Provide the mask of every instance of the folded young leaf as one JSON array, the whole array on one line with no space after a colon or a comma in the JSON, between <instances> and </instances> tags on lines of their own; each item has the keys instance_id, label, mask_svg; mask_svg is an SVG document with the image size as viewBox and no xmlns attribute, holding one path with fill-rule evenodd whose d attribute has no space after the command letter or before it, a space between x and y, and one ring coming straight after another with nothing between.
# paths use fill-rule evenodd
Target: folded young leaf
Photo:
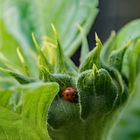
<instances>
[{"instance_id":1,"label":"folded young leaf","mask_svg":"<svg viewBox=\"0 0 140 140\"><path fill-rule=\"evenodd\" d=\"M96 46L90 53L89 51L89 53L85 59L81 64L79 69L81 73L82 72L86 70L91 69L92 69L93 64L95 64L99 69L101 67L100 56L100 55L102 48L102 44L100 40L97 35L98 34L95 34Z\"/></svg>"}]
</instances>

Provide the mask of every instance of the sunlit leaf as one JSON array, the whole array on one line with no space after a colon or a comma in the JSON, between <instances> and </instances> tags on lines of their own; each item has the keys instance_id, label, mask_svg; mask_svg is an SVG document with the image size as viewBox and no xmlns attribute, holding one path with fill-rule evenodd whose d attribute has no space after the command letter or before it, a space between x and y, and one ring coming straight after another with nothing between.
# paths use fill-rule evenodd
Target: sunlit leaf
<instances>
[{"instance_id":1,"label":"sunlit leaf","mask_svg":"<svg viewBox=\"0 0 140 140\"><path fill-rule=\"evenodd\" d=\"M21 86L17 88L6 90L8 91L2 90L0 90L0 139L3 140L7 140L12 139L17 140L22 139L31 140L50 140L50 138L48 134L47 125L47 114L50 106L52 102L58 91L58 85L54 83L49 83L45 84L41 83L36 83L34 84L30 84L26 86Z\"/></svg>"}]
</instances>

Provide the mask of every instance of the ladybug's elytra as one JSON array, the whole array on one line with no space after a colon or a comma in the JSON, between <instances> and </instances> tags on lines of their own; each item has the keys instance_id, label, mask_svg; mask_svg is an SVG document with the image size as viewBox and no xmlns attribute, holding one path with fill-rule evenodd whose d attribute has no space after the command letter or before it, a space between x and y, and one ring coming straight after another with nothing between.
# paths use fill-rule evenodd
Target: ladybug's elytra
<instances>
[{"instance_id":1,"label":"ladybug's elytra","mask_svg":"<svg viewBox=\"0 0 140 140\"><path fill-rule=\"evenodd\" d=\"M71 101L72 102L77 101L77 96L78 98L77 91L75 88L71 87L66 87L62 92L61 94L65 100Z\"/></svg>"}]
</instances>

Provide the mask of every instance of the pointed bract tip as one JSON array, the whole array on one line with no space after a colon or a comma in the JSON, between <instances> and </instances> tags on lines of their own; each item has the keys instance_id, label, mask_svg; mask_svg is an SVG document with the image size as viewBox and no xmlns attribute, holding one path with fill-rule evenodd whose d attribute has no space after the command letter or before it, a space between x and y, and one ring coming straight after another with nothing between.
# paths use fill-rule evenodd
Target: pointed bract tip
<instances>
[{"instance_id":1,"label":"pointed bract tip","mask_svg":"<svg viewBox=\"0 0 140 140\"><path fill-rule=\"evenodd\" d=\"M98 69L96 65L97 64L93 64L92 68L95 73L99 70Z\"/></svg>"},{"instance_id":2,"label":"pointed bract tip","mask_svg":"<svg viewBox=\"0 0 140 140\"><path fill-rule=\"evenodd\" d=\"M102 44L96 32L95 31L95 35L96 47L102 48Z\"/></svg>"},{"instance_id":3,"label":"pointed bract tip","mask_svg":"<svg viewBox=\"0 0 140 140\"><path fill-rule=\"evenodd\" d=\"M34 34L32 31L32 38L35 46L38 51L39 52L40 52L40 48L39 44L38 44Z\"/></svg>"},{"instance_id":4,"label":"pointed bract tip","mask_svg":"<svg viewBox=\"0 0 140 140\"><path fill-rule=\"evenodd\" d=\"M101 42L96 32L95 33L95 39L97 43Z\"/></svg>"},{"instance_id":5,"label":"pointed bract tip","mask_svg":"<svg viewBox=\"0 0 140 140\"><path fill-rule=\"evenodd\" d=\"M132 39L129 39L126 44L125 48L127 49L131 44L132 43Z\"/></svg>"},{"instance_id":6,"label":"pointed bract tip","mask_svg":"<svg viewBox=\"0 0 140 140\"><path fill-rule=\"evenodd\" d=\"M83 32L83 29L81 25L77 23L76 26L80 32Z\"/></svg>"},{"instance_id":7,"label":"pointed bract tip","mask_svg":"<svg viewBox=\"0 0 140 140\"><path fill-rule=\"evenodd\" d=\"M54 25L52 23L51 25L52 29L55 36L58 41L58 34L56 29Z\"/></svg>"},{"instance_id":8,"label":"pointed bract tip","mask_svg":"<svg viewBox=\"0 0 140 140\"><path fill-rule=\"evenodd\" d=\"M56 32L56 28L55 28L54 24L51 24L52 30Z\"/></svg>"},{"instance_id":9,"label":"pointed bract tip","mask_svg":"<svg viewBox=\"0 0 140 140\"><path fill-rule=\"evenodd\" d=\"M31 33L33 41L36 41L34 33L33 32Z\"/></svg>"},{"instance_id":10,"label":"pointed bract tip","mask_svg":"<svg viewBox=\"0 0 140 140\"><path fill-rule=\"evenodd\" d=\"M115 36L116 34L115 30L112 30L111 32L111 36Z\"/></svg>"},{"instance_id":11,"label":"pointed bract tip","mask_svg":"<svg viewBox=\"0 0 140 140\"><path fill-rule=\"evenodd\" d=\"M96 32L95 33L95 40L98 40L98 36Z\"/></svg>"},{"instance_id":12,"label":"pointed bract tip","mask_svg":"<svg viewBox=\"0 0 140 140\"><path fill-rule=\"evenodd\" d=\"M24 58L18 46L16 50L17 52L17 54L22 64L23 63L25 62L24 59Z\"/></svg>"},{"instance_id":13,"label":"pointed bract tip","mask_svg":"<svg viewBox=\"0 0 140 140\"><path fill-rule=\"evenodd\" d=\"M7 69L0 67L0 71L6 74L10 74L10 71Z\"/></svg>"}]
</instances>

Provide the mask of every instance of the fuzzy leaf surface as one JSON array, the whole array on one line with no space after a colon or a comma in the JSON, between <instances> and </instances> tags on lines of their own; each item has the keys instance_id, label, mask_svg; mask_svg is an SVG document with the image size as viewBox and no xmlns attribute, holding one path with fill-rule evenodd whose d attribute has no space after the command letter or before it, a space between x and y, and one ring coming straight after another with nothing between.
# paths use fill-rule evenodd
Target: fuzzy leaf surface
<instances>
[{"instance_id":1,"label":"fuzzy leaf surface","mask_svg":"<svg viewBox=\"0 0 140 140\"><path fill-rule=\"evenodd\" d=\"M52 101L58 92L59 89L57 84L55 83L46 83L48 84L42 83L36 83L32 84L28 84L27 86L22 86L15 88L14 88L7 90L0 90L0 139L5 140L17 140L22 139L31 140L50 140L50 138L48 134L47 125L47 114Z\"/></svg>"}]
</instances>

